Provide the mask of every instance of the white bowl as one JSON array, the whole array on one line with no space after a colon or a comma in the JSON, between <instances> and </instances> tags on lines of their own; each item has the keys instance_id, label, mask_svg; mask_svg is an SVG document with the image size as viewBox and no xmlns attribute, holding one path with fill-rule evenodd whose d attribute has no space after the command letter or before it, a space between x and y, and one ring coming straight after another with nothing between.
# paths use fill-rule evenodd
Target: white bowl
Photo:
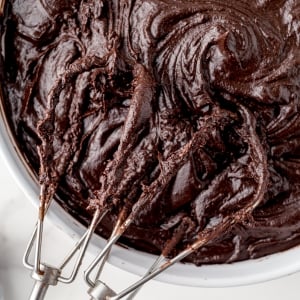
<instances>
[{"instance_id":1,"label":"white bowl","mask_svg":"<svg viewBox=\"0 0 300 300\"><path fill-rule=\"evenodd\" d=\"M199 267L189 264L184 264L178 263L167 270L157 277L157 280L169 283L180 285L204 287L225 287L252 284L278 278L296 272L300 270L300 247L295 247L289 250L257 259L230 264L211 265ZM36 206L38 203L39 187L34 177L23 158L17 149L9 131L4 116L3 109L0 104L0 154L6 163L17 183L26 195ZM114 246L109 262L113 265L137 275L143 275L155 260L156 256L132 249L126 249L119 246ZM85 227L73 218L56 203L54 201L48 213L48 218L58 227L77 240L85 232ZM94 255L98 254L101 247L105 246L105 240L95 234L88 249Z\"/></svg>"}]
</instances>

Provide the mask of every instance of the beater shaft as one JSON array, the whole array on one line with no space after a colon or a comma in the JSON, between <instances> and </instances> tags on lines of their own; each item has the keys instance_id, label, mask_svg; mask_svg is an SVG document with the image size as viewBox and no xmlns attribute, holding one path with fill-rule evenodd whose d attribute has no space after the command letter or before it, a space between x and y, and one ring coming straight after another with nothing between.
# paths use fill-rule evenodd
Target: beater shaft
<instances>
[{"instance_id":1,"label":"beater shaft","mask_svg":"<svg viewBox=\"0 0 300 300\"><path fill-rule=\"evenodd\" d=\"M49 285L45 283L37 281L36 281L31 293L30 299L28 300L43 300L45 298Z\"/></svg>"},{"instance_id":2,"label":"beater shaft","mask_svg":"<svg viewBox=\"0 0 300 300\"><path fill-rule=\"evenodd\" d=\"M41 270L41 274L37 274L34 270L32 274L33 279L35 279L35 284L33 288L31 293L30 300L43 300L50 285L54 286L57 285L58 279L60 275L60 270L46 265L42 265L40 266Z\"/></svg>"}]
</instances>

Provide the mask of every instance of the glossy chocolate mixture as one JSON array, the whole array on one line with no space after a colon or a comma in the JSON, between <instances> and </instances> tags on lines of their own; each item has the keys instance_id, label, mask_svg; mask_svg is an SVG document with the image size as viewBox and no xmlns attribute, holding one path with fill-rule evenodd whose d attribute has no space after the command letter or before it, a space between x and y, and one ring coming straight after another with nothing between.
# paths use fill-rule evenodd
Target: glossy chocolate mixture
<instances>
[{"instance_id":1,"label":"glossy chocolate mixture","mask_svg":"<svg viewBox=\"0 0 300 300\"><path fill-rule=\"evenodd\" d=\"M172 255L194 241L199 233L218 224L248 205L256 208L229 229L187 258L195 264L229 262L257 257L286 249L300 243L300 122L299 107L300 85L300 0L184 0L8 0L5 14L2 18L2 75L6 113L19 146L37 175L43 188L42 200L47 201L54 193L57 199L70 213L83 222L88 222L95 208L109 207L110 211L98 228L99 232L107 238L123 207L134 211L135 221L125 233L122 242L143 250L158 253L163 250Z\"/></svg>"}]
</instances>

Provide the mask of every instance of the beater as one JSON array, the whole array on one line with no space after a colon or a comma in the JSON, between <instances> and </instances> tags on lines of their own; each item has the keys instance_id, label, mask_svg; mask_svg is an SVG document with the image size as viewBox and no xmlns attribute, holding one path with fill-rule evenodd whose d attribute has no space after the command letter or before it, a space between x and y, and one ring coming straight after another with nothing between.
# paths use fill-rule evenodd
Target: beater
<instances>
[{"instance_id":1,"label":"beater","mask_svg":"<svg viewBox=\"0 0 300 300\"><path fill-rule=\"evenodd\" d=\"M85 233L69 253L62 261L58 267L54 267L42 262L41 263L41 258L43 234L44 216L40 215L32 235L27 246L23 260L24 266L32 271L31 277L35 280L35 284L31 293L30 300L43 300L50 285L51 286L56 286L58 282L69 284L73 282L77 275L84 256L89 242L96 227L101 219L105 214L100 215L95 213L90 225ZM63 270L75 256L78 253L73 269L70 275L62 275ZM33 263L30 262L29 258L33 249L34 243L36 244ZM51 203L50 201L46 208L45 214L46 213Z\"/></svg>"},{"instance_id":2,"label":"beater","mask_svg":"<svg viewBox=\"0 0 300 300\"><path fill-rule=\"evenodd\" d=\"M50 285L51 286L55 286L59 282L68 284L74 281L77 275L84 256L89 242L95 229L100 221L105 216L105 212L101 214L97 211L94 215L90 225L85 233L69 253L62 261L58 267L54 267L42 262L41 261L44 220L46 214L51 204L53 195L55 190L52 186L52 190L47 199L40 202L38 213L38 220L28 243L23 259L23 263L25 267L32 271L31 275L35 282L33 289L31 293L30 300L43 300ZM66 276L62 274L64 269L76 255L78 253L73 269L70 274ZM0 17L4 16L6 0L0 0ZM40 198L45 194L46 186L42 185L41 187ZM35 245L34 261L30 263L30 256ZM51 186L47 188L51 191Z\"/></svg>"},{"instance_id":3,"label":"beater","mask_svg":"<svg viewBox=\"0 0 300 300\"><path fill-rule=\"evenodd\" d=\"M247 155L258 162L258 168L253 169L250 164L245 164L246 168L250 169L251 173L257 184L255 192L248 203L243 205L231 214L227 216L223 216L223 220L216 220L206 226L203 230L198 233L194 242L183 250L173 258L167 258L170 252L180 240L181 235L179 230L166 244L164 249L161 254L147 272L141 279L124 290L117 294L107 285L99 279L102 270L112 247L134 221L140 211L147 203L150 199L142 196L134 205L128 217L124 221L124 210L120 215L107 244L86 270L85 273L85 281L90 287L88 292L92 300L115 300L120 299L132 293L127 299L133 299L136 293L141 286L156 276L176 263L182 260L207 243L215 239L230 229L235 224L245 222L250 218L253 211L261 202L266 191L268 174L266 170L267 160L263 153L257 136L255 130L255 125L242 129L248 132L244 135L246 141L249 146ZM187 154L195 144L200 147L206 142L207 137L195 134L190 142L168 158L164 163L169 166L172 171L165 174L161 174L158 180L168 180L173 174L174 170L178 170L185 161ZM253 116L249 113L245 107L240 106L240 112L246 121L253 120ZM98 270L93 281L91 278L91 273L95 270ZM184 232L185 226L184 221L181 225Z\"/></svg>"}]
</instances>

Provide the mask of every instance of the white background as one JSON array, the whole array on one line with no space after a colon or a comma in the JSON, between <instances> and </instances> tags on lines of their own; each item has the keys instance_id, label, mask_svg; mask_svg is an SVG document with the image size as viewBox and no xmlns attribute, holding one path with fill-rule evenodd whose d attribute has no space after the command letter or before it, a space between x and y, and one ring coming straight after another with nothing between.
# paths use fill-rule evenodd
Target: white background
<instances>
[{"instance_id":1,"label":"white background","mask_svg":"<svg viewBox=\"0 0 300 300\"><path fill-rule=\"evenodd\" d=\"M2 287L4 295L4 300L28 300L33 283L29 271L22 266L22 256L36 219L36 210L15 184L4 163L0 157L0 284ZM249 300L289 300L300 299L300 273L298 273L287 277L269 282L245 287L215 289L205 288L196 288L176 286L166 284L155 281L148 283L142 290L136 298L136 300L170 300L195 300L201 299L210 300ZM48 262L53 260L63 254L72 247L73 241L65 234L59 230L52 224L47 224L46 229L46 253L44 259ZM55 287L50 287L47 295L46 300L88 300L87 287L82 278L82 269L76 281L71 285L64 285L60 284ZM114 267L107 265L102 279L118 291L124 288L138 278ZM87 254L83 268L94 258Z\"/></svg>"}]
</instances>

